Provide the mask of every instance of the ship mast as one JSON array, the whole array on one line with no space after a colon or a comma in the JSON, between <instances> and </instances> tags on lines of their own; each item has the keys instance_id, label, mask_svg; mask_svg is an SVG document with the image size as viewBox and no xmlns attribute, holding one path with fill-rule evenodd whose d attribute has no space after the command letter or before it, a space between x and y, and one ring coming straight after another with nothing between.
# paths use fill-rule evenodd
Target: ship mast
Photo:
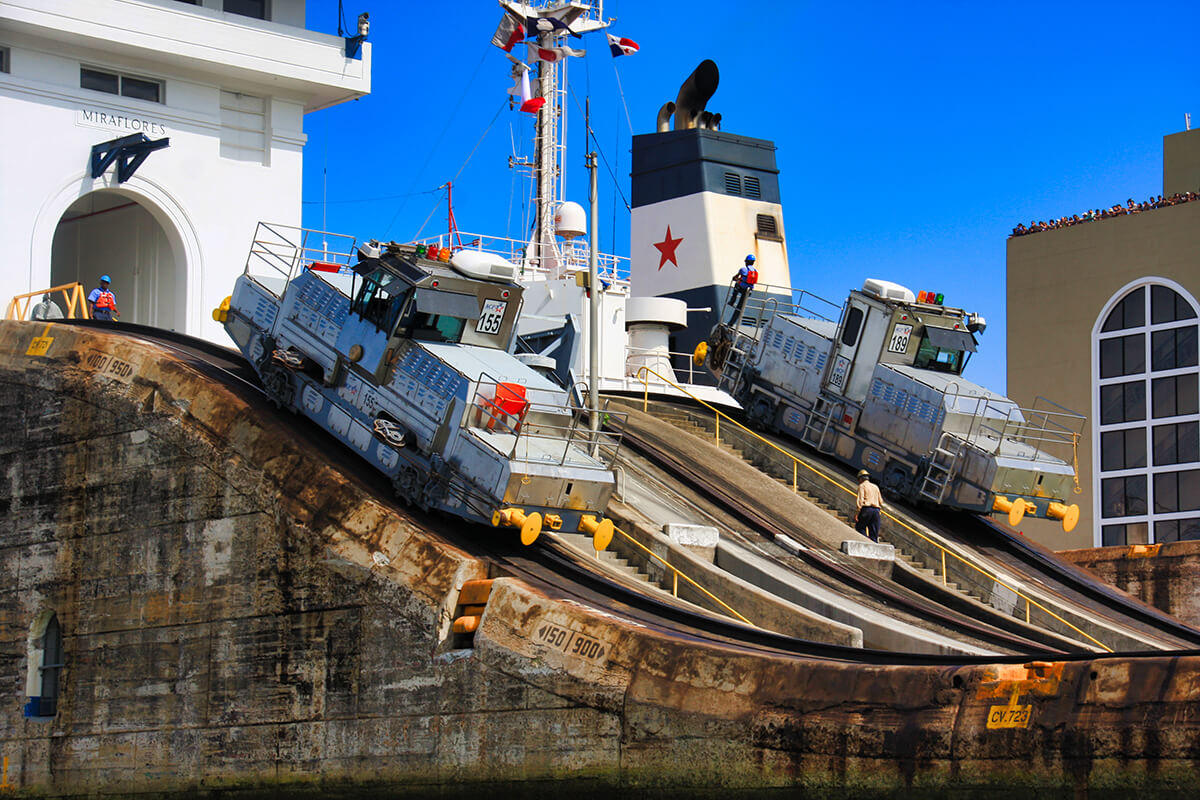
<instances>
[{"instance_id":1,"label":"ship mast","mask_svg":"<svg viewBox=\"0 0 1200 800\"><path fill-rule=\"evenodd\" d=\"M535 145L537 152L534 168L534 197L535 223L527 248L527 261L534 263L544 270L557 275L561 270L561 259L556 240L554 219L557 206L565 200L565 181L567 126L567 116L565 112L567 67L570 57L556 62L538 61L538 84L540 94L546 101L538 113ZM603 2L549 0L551 1L520 6L520 10L526 18L553 17L563 20L575 33L584 34L609 27L602 15ZM575 46L575 40L568 38L567 32L557 28L540 34L536 39L538 47Z\"/></svg>"}]
</instances>

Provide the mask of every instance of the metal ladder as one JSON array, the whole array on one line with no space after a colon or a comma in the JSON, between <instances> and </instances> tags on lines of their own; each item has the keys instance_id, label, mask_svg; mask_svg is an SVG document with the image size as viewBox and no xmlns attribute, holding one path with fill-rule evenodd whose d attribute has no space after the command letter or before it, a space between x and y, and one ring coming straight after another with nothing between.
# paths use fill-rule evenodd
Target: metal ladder
<instances>
[{"instance_id":1,"label":"metal ladder","mask_svg":"<svg viewBox=\"0 0 1200 800\"><path fill-rule=\"evenodd\" d=\"M801 440L822 452L826 452L823 446L826 436L832 423L832 417L837 407L835 403L826 402L823 413L815 409L807 415L805 426L801 434Z\"/></svg>"},{"instance_id":2,"label":"metal ladder","mask_svg":"<svg viewBox=\"0 0 1200 800\"><path fill-rule=\"evenodd\" d=\"M948 487L955 474L966 442L944 431L933 451L919 492L920 496L939 504L943 502Z\"/></svg>"}]
</instances>

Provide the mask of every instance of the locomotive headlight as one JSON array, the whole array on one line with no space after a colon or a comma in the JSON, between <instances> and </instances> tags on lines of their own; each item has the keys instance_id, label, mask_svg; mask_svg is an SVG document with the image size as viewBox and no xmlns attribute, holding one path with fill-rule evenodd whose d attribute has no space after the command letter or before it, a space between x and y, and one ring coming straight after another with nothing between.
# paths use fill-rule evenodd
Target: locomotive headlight
<instances>
[{"instance_id":1,"label":"locomotive headlight","mask_svg":"<svg viewBox=\"0 0 1200 800\"><path fill-rule=\"evenodd\" d=\"M984 317L976 313L971 313L968 318L967 323L967 330L973 333L982 333L985 331L987 324Z\"/></svg>"}]
</instances>

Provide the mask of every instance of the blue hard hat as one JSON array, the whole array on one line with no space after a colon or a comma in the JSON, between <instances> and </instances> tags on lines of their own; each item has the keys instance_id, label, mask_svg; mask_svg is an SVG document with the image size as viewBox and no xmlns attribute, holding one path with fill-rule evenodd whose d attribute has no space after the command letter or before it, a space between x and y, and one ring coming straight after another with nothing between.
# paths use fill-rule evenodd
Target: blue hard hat
<instances>
[{"instance_id":1,"label":"blue hard hat","mask_svg":"<svg viewBox=\"0 0 1200 800\"><path fill-rule=\"evenodd\" d=\"M100 277L100 282L111 282L111 279L109 275L105 274Z\"/></svg>"},{"instance_id":2,"label":"blue hard hat","mask_svg":"<svg viewBox=\"0 0 1200 800\"><path fill-rule=\"evenodd\" d=\"M755 261L755 256L751 254L748 254L745 259L746 263L754 263Z\"/></svg>"}]
</instances>

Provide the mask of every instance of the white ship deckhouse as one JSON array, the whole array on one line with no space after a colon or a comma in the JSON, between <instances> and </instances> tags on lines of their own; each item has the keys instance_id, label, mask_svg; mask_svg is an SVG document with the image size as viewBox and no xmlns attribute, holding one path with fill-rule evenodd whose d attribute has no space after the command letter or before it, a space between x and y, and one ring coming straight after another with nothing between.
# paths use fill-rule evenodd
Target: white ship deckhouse
<instances>
[{"instance_id":1,"label":"white ship deckhouse","mask_svg":"<svg viewBox=\"0 0 1200 800\"><path fill-rule=\"evenodd\" d=\"M362 96L370 91L370 43L306 30L304 0L16 0L0 2L0 161L0 224L5 297L78 281L90 289L102 273L110 275L123 321L152 325L224 342L225 334L207 312L224 298L241 269L258 220L300 224L304 114Z\"/></svg>"}]
</instances>

